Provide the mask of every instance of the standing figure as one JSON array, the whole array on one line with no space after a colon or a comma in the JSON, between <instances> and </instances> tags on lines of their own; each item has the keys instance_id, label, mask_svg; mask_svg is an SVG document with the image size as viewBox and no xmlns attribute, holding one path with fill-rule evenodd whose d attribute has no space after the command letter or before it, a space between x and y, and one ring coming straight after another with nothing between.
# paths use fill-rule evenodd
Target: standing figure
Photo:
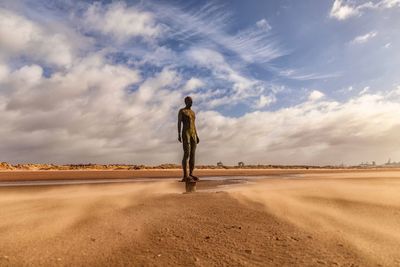
<instances>
[{"instance_id":1,"label":"standing figure","mask_svg":"<svg viewBox=\"0 0 400 267\"><path fill-rule=\"evenodd\" d=\"M195 123L195 113L191 110L192 102L192 98L188 96L184 100L186 106L179 110L178 117L178 138L179 142L183 143L183 149L184 153L182 161L183 177L181 181L184 182L189 181L187 182L199 181L198 177L194 176L193 172L195 165L195 155L196 147L200 140L197 134ZM189 176L187 170L187 164L189 160Z\"/></svg>"}]
</instances>

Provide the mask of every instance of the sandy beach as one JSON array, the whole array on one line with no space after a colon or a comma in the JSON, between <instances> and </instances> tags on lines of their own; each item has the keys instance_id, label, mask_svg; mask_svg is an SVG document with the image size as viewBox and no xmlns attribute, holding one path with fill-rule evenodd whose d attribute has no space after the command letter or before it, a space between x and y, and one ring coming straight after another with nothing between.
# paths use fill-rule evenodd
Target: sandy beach
<instances>
[{"instance_id":1,"label":"sandy beach","mask_svg":"<svg viewBox=\"0 0 400 267\"><path fill-rule=\"evenodd\" d=\"M322 171L276 170L272 173L242 170L240 174L229 171L217 173L206 170L198 174L204 179L198 185L198 192L191 194L183 194L184 185L172 179L158 179L153 181L111 184L52 186L0 187L0 266L229 266L400 266L400 170L338 171ZM40 175L49 179L67 179L73 177L92 179L93 173L82 171L67 177L64 173L56 171L36 174L19 172L1 172L0 178L3 182L19 175L27 180L35 180ZM233 183L228 180L207 180L207 176L246 176L246 183ZM180 172L158 170L158 173L143 173L135 177L177 177ZM108 172L107 178L130 174L126 172ZM264 179L247 177L254 175L269 177Z\"/></svg>"},{"instance_id":2,"label":"sandy beach","mask_svg":"<svg viewBox=\"0 0 400 267\"><path fill-rule=\"evenodd\" d=\"M142 178L178 178L182 177L182 169L143 169L141 170L31 170L26 171L24 170L0 170L0 181L25 181L48 180L62 180L117 179ZM325 174L348 173L352 173L356 175L361 175L364 173L371 173L371 169L334 169L321 168L309 169L301 168L297 169L295 168L281 169L277 168L267 169L243 169L239 168L235 169L197 169L195 174L201 177L220 176L280 176L306 174ZM372 171L378 171L378 173L384 173L396 171L400 171L400 169L386 168L372 169Z\"/></svg>"},{"instance_id":3,"label":"sandy beach","mask_svg":"<svg viewBox=\"0 0 400 267\"><path fill-rule=\"evenodd\" d=\"M218 0L0 0L0 267L134 267L138 266L205 267L268 266L313 267L400 267L400 0Z\"/></svg>"}]
</instances>

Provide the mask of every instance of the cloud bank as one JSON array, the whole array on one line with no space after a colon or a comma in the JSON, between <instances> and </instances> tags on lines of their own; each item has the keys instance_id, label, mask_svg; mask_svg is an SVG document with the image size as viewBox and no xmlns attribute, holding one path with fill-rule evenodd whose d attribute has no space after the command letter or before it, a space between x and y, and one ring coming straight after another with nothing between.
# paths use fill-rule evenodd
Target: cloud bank
<instances>
[{"instance_id":1,"label":"cloud bank","mask_svg":"<svg viewBox=\"0 0 400 267\"><path fill-rule=\"evenodd\" d=\"M367 92L341 102L331 99L319 90L306 91L302 99L295 105L270 110L266 109L278 100L281 86L252 75L247 68L251 64L268 64L286 53L269 33L273 30L265 18L237 32L230 32L227 28L229 17L219 15L221 6L205 5L200 12L190 11L171 6L144 5L134 6L119 2L109 4L95 3L82 6L50 27L22 9L10 9L0 6L0 128L0 161L20 162L71 163L135 163L156 164L169 162L179 163L182 152L177 137L176 121L178 109L183 106L183 99L187 94L193 97L201 143L198 149L198 164L213 164L221 160L226 164L234 164L238 162L270 164L335 164L374 160L379 161L400 156L398 133L400 129L400 87L373 93ZM220 108L237 108L241 106L249 107L246 112L238 116L228 116Z\"/></svg>"}]
</instances>

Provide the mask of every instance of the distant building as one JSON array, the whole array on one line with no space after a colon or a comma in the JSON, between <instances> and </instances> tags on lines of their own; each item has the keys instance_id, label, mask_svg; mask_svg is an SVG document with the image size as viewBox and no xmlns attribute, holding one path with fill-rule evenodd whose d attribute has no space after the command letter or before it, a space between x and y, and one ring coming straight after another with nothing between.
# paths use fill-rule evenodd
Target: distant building
<instances>
[{"instance_id":1,"label":"distant building","mask_svg":"<svg viewBox=\"0 0 400 267\"><path fill-rule=\"evenodd\" d=\"M375 166L375 165L368 163L370 162L364 162L366 163L362 162L360 162L362 163L357 166L362 167L368 167Z\"/></svg>"},{"instance_id":2,"label":"distant building","mask_svg":"<svg viewBox=\"0 0 400 267\"><path fill-rule=\"evenodd\" d=\"M240 167L244 167L245 166L244 162L238 162L238 166Z\"/></svg>"},{"instance_id":3,"label":"distant building","mask_svg":"<svg viewBox=\"0 0 400 267\"><path fill-rule=\"evenodd\" d=\"M223 164L220 160L217 164L218 167L222 167L223 165Z\"/></svg>"},{"instance_id":4,"label":"distant building","mask_svg":"<svg viewBox=\"0 0 400 267\"><path fill-rule=\"evenodd\" d=\"M387 163L385 163L385 166L390 167L400 167L400 162L397 162L393 161L393 163L389 157L389 159Z\"/></svg>"}]
</instances>

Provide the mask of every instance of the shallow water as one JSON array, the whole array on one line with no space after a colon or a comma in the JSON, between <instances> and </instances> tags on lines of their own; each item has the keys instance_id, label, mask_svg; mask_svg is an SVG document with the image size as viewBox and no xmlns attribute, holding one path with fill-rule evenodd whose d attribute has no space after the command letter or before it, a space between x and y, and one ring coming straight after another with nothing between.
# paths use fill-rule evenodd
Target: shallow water
<instances>
[{"instance_id":1,"label":"shallow water","mask_svg":"<svg viewBox=\"0 0 400 267\"><path fill-rule=\"evenodd\" d=\"M0 187L40 186L60 186L65 185L106 184L132 183L155 182L175 181L180 181L180 179L174 178L130 178L126 179L105 179L69 180L48 180L26 181L14 181L0 182ZM224 186L241 183L245 183L253 181L262 179L275 178L287 178L291 176L289 174L284 177L280 175L271 175L265 176L214 176L201 178L200 184L204 182L211 184L214 182L224 181L225 182Z\"/></svg>"}]
</instances>

